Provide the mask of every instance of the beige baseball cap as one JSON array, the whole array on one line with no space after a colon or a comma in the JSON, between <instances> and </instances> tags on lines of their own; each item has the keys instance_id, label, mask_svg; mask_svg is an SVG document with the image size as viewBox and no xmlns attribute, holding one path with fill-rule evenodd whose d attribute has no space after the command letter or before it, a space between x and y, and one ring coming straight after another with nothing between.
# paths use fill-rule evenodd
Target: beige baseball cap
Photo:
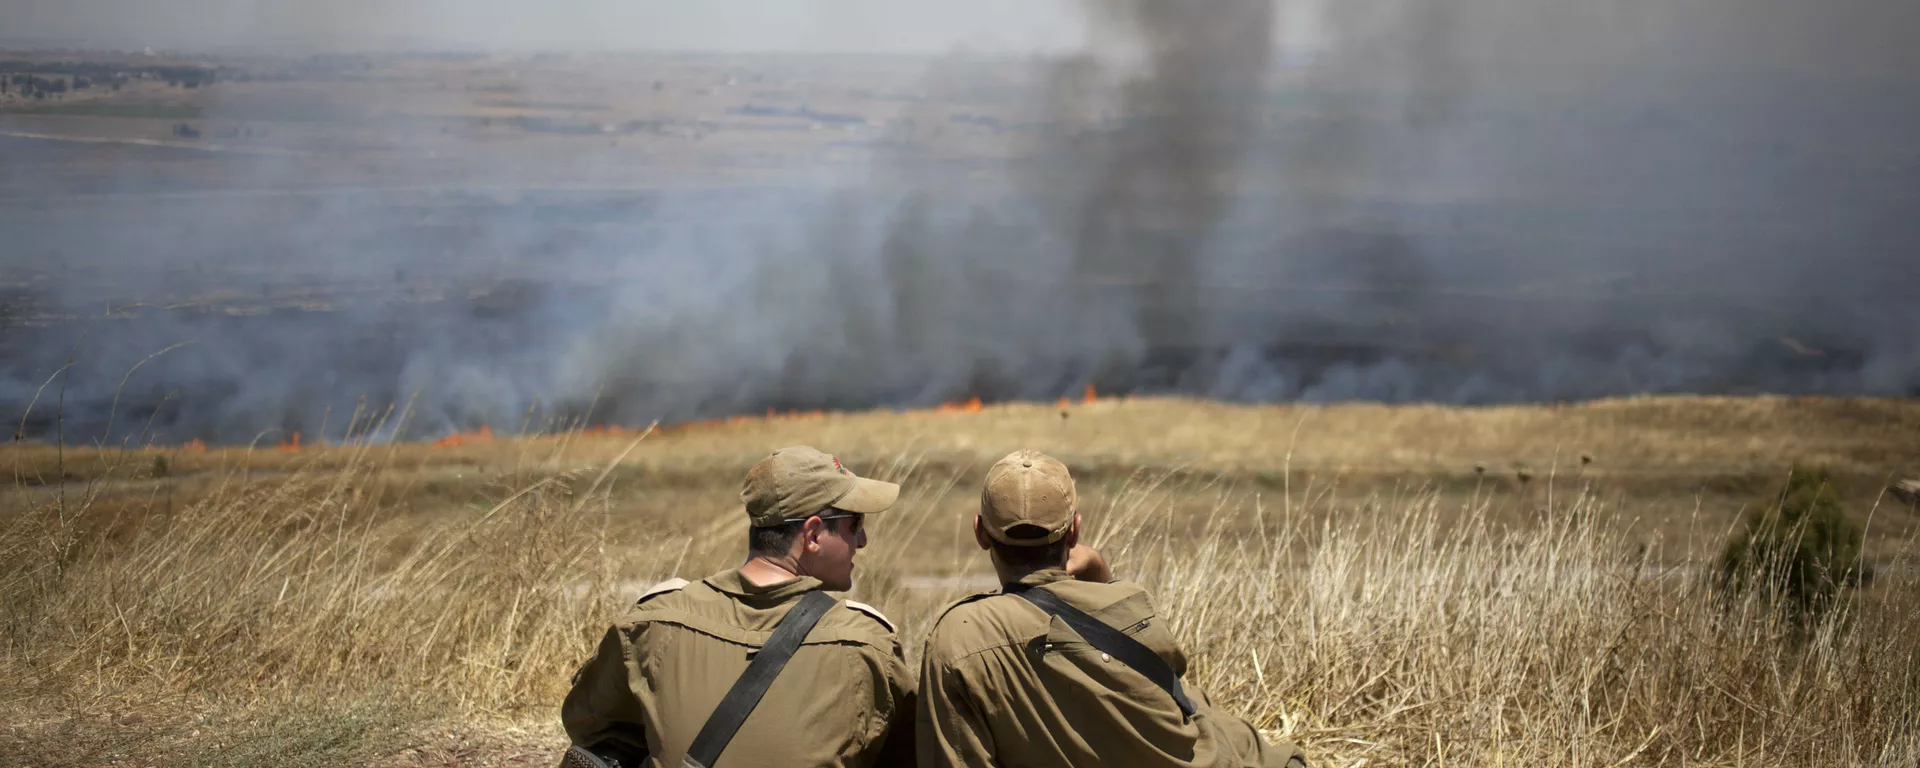
<instances>
[{"instance_id":1,"label":"beige baseball cap","mask_svg":"<svg viewBox=\"0 0 1920 768\"><path fill-rule=\"evenodd\" d=\"M989 468L982 496L980 517L989 536L1002 543L1019 546L1038 546L1060 541L1071 527L1077 511L1077 493L1075 484L1066 466L1058 460L1037 451L1021 450L1008 455ZM1044 537L1018 538L1008 535L1007 531L1019 525L1033 525L1048 531Z\"/></svg>"},{"instance_id":2,"label":"beige baseball cap","mask_svg":"<svg viewBox=\"0 0 1920 768\"><path fill-rule=\"evenodd\" d=\"M769 527L806 518L829 508L869 515L885 512L898 499L900 488L897 484L861 478L846 469L835 457L808 446L796 446L777 450L754 466L746 475L741 496L753 527Z\"/></svg>"}]
</instances>

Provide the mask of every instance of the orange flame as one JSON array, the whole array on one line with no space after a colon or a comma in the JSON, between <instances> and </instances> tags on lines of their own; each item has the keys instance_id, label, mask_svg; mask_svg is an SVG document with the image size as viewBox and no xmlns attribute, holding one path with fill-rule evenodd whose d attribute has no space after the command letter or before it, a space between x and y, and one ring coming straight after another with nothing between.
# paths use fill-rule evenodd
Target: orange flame
<instances>
[{"instance_id":1,"label":"orange flame","mask_svg":"<svg viewBox=\"0 0 1920 768\"><path fill-rule=\"evenodd\" d=\"M979 396L974 396L963 402L955 402L943 403L935 408L933 412L942 414L959 413L977 413L983 410L984 406Z\"/></svg>"},{"instance_id":2,"label":"orange flame","mask_svg":"<svg viewBox=\"0 0 1920 768\"><path fill-rule=\"evenodd\" d=\"M481 444L491 442L493 436L489 425L483 425L479 430L471 432L458 432L440 439L430 445L434 448L447 448L473 444Z\"/></svg>"},{"instance_id":3,"label":"orange flame","mask_svg":"<svg viewBox=\"0 0 1920 768\"><path fill-rule=\"evenodd\" d=\"M1094 404L1098 399L1098 394L1093 384L1089 383L1085 387L1083 394L1082 402L1086 404Z\"/></svg>"},{"instance_id":4,"label":"orange flame","mask_svg":"<svg viewBox=\"0 0 1920 768\"><path fill-rule=\"evenodd\" d=\"M301 450L301 433L297 431L293 431L289 435L287 439L276 446L277 449L284 452L296 452Z\"/></svg>"},{"instance_id":5,"label":"orange flame","mask_svg":"<svg viewBox=\"0 0 1920 768\"><path fill-rule=\"evenodd\" d=\"M186 443L181 446L181 451L188 453L201 453L206 451L207 447L203 441L196 438Z\"/></svg>"}]
</instances>

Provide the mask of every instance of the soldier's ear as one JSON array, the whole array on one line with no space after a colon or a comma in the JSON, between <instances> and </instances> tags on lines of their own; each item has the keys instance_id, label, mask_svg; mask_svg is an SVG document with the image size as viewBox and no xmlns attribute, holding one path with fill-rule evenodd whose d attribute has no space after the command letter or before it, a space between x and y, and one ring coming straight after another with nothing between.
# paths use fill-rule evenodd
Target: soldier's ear
<instances>
[{"instance_id":1,"label":"soldier's ear","mask_svg":"<svg viewBox=\"0 0 1920 768\"><path fill-rule=\"evenodd\" d=\"M1069 550L1079 543L1082 520L1080 515L1076 513L1064 538L1064 542Z\"/></svg>"},{"instance_id":2,"label":"soldier's ear","mask_svg":"<svg viewBox=\"0 0 1920 768\"><path fill-rule=\"evenodd\" d=\"M818 540L826 529L827 523L817 516L813 516L806 519L802 526L800 540L802 547L802 552L812 552L819 548Z\"/></svg>"},{"instance_id":3,"label":"soldier's ear","mask_svg":"<svg viewBox=\"0 0 1920 768\"><path fill-rule=\"evenodd\" d=\"M984 524L980 517L976 514L972 526L975 540L980 549L985 550L990 550L990 540L985 531Z\"/></svg>"}]
</instances>

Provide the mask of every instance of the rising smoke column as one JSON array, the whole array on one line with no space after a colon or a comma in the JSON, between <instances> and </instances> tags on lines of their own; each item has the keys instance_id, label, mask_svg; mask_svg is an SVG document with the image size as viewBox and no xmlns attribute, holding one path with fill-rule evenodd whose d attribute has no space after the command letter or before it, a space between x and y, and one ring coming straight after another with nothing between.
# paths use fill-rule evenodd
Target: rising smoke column
<instances>
[{"instance_id":1,"label":"rising smoke column","mask_svg":"<svg viewBox=\"0 0 1920 768\"><path fill-rule=\"evenodd\" d=\"M1197 340L1203 300L1196 289L1209 235L1223 221L1240 189L1240 166L1257 137L1273 55L1274 3L1269 0L1230 0L1208 4L1202 12L1181 4L1134 0L1127 2L1088 4L1097 24L1141 48L1142 68L1120 87L1118 111L1125 121L1107 129L1104 140L1060 145L1090 176L1075 226L1074 279L1089 284L1116 278L1137 284L1132 296L1148 345L1189 344Z\"/></svg>"},{"instance_id":2,"label":"rising smoke column","mask_svg":"<svg viewBox=\"0 0 1920 768\"><path fill-rule=\"evenodd\" d=\"M0 404L17 415L47 381L63 386L67 435L83 439L151 420L159 438L245 440L266 431L336 434L354 407L413 402L415 434L570 418L637 423L786 408L923 405L966 397L1050 399L1093 382L1106 391L1185 392L1241 400L1540 401L1647 392L1761 392L1908 395L1920 390L1920 314L1912 300L1920 204L1920 108L1913 107L1915 12L1893 3L1700 0L1602 6L1575 1L1141 3L1085 3L1092 42L1081 54L1030 63L996 134L999 166L954 161L936 140L878 152L873 172L819 189L628 190L649 173L616 153L406 154L374 170L339 168L323 145L303 157L219 157L178 175L139 161L59 191L41 181L45 146L9 146L1 174L7 264L39 272L21 317L128 315L98 322L13 323L0 336ZM982 89L1005 64L936 63L919 125L947 123L939 88ZM222 290L272 299L231 314L139 305ZM43 398L26 436L51 436Z\"/></svg>"}]
</instances>

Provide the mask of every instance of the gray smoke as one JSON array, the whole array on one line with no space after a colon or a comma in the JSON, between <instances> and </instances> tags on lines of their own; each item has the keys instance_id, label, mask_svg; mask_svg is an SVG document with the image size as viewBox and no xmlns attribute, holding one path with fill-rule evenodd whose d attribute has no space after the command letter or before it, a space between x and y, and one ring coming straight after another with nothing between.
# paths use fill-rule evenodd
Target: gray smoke
<instances>
[{"instance_id":1,"label":"gray smoke","mask_svg":"<svg viewBox=\"0 0 1920 768\"><path fill-rule=\"evenodd\" d=\"M1339 2L1087 2L1091 47L1081 54L1019 62L952 57L937 62L865 173L776 188L652 185L650 161L611 151L448 160L423 151L404 164L343 168L329 155L202 159L183 172L162 158L128 157L107 175L64 174L56 189L37 168L87 161L84 149L0 143L8 271L23 274L0 345L0 406L18 415L48 380L24 432L51 435L50 401L62 385L68 436L131 435L151 422L159 439L244 440L269 429L340 435L356 406L413 402L415 433L572 420L631 423L786 409L925 405L965 397L1050 399L1092 384L1107 392L1180 392L1240 400L1545 401L1652 392L1920 395L1920 229L1919 69L1920 13L1890 3L1687 0L1617 4L1499 0ZM985 94L1011 106L988 121L945 105Z\"/></svg>"}]
</instances>

